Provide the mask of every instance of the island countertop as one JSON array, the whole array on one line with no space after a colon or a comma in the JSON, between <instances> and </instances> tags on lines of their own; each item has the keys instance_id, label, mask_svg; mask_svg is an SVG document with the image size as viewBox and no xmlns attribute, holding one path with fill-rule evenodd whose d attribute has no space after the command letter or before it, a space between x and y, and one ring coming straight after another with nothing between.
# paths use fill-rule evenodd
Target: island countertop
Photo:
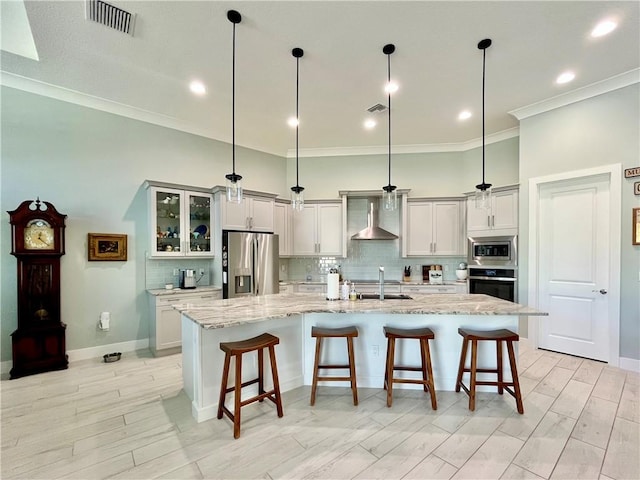
<instances>
[{"instance_id":1,"label":"island countertop","mask_svg":"<svg viewBox=\"0 0 640 480\"><path fill-rule=\"evenodd\" d=\"M292 293L245 297L205 302L177 304L173 306L185 316L205 329L222 328L258 322L266 320L311 313L393 314L440 315L485 315L530 316L547 314L532 308L490 296L475 294L434 294L412 295L412 300L358 300L354 301L342 300L329 301L321 294Z\"/></svg>"}]
</instances>

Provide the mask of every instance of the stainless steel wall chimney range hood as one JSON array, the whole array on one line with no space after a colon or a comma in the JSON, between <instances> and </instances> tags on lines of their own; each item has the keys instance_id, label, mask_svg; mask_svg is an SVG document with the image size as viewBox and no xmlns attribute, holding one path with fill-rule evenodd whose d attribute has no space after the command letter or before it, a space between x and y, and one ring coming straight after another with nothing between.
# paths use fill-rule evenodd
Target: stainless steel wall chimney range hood
<instances>
[{"instance_id":1,"label":"stainless steel wall chimney range hood","mask_svg":"<svg viewBox=\"0 0 640 480\"><path fill-rule=\"evenodd\" d=\"M378 205L380 198L378 197L368 197L367 200L368 206L367 223L367 227L363 229L351 237L352 240L393 240L398 239L398 236L379 227L379 214Z\"/></svg>"}]
</instances>

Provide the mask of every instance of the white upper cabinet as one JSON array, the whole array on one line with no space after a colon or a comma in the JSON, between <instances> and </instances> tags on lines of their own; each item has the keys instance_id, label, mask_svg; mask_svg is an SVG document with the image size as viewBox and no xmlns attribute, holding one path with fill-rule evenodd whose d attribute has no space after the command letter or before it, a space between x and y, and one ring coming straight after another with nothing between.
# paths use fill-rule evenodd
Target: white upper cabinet
<instances>
[{"instance_id":1,"label":"white upper cabinet","mask_svg":"<svg viewBox=\"0 0 640 480\"><path fill-rule=\"evenodd\" d=\"M303 211L293 211L292 216L293 238L292 254L296 256L343 256L343 202L337 202L319 203L315 204L305 203Z\"/></svg>"},{"instance_id":2,"label":"white upper cabinet","mask_svg":"<svg viewBox=\"0 0 640 480\"><path fill-rule=\"evenodd\" d=\"M443 256L464 255L464 249L463 200L409 200L403 199L403 215L402 256Z\"/></svg>"},{"instance_id":3,"label":"white upper cabinet","mask_svg":"<svg viewBox=\"0 0 640 480\"><path fill-rule=\"evenodd\" d=\"M475 208L475 200L472 196L467 199L467 232L471 235L508 235L517 234L518 228L518 189L506 189L492 192L491 205L489 209L479 209Z\"/></svg>"},{"instance_id":4,"label":"white upper cabinet","mask_svg":"<svg viewBox=\"0 0 640 480\"><path fill-rule=\"evenodd\" d=\"M199 257L213 257L212 233L213 225L213 196L205 191L194 191L176 188L180 185L165 184L158 182L146 181L144 186L148 189L149 229L149 252L151 258L170 258L190 256Z\"/></svg>"},{"instance_id":5,"label":"white upper cabinet","mask_svg":"<svg viewBox=\"0 0 640 480\"><path fill-rule=\"evenodd\" d=\"M274 233L279 235L279 253L280 257L287 257L291 255L292 251L292 209L290 203L284 203L276 202L274 206Z\"/></svg>"},{"instance_id":6,"label":"white upper cabinet","mask_svg":"<svg viewBox=\"0 0 640 480\"><path fill-rule=\"evenodd\" d=\"M269 232L274 232L274 199L269 197L244 195L241 203L235 203L227 202L225 191L216 193L216 199L220 204L222 229L229 230L239 230Z\"/></svg>"}]
</instances>

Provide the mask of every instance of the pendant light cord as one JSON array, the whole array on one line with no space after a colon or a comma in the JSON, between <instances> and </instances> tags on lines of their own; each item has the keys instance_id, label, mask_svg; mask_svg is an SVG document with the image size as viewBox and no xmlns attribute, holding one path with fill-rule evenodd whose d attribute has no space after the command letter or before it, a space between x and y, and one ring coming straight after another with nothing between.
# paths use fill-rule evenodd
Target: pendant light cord
<instances>
[{"instance_id":1,"label":"pendant light cord","mask_svg":"<svg viewBox=\"0 0 640 480\"><path fill-rule=\"evenodd\" d=\"M482 83L482 184L485 185L485 76L486 54L486 47L483 51L483 60Z\"/></svg>"},{"instance_id":2,"label":"pendant light cord","mask_svg":"<svg viewBox=\"0 0 640 480\"><path fill-rule=\"evenodd\" d=\"M390 54L387 54L388 64L388 80L387 84L388 102L388 185L391 186L391 92L390 61Z\"/></svg>"},{"instance_id":3,"label":"pendant light cord","mask_svg":"<svg viewBox=\"0 0 640 480\"><path fill-rule=\"evenodd\" d=\"M299 57L296 57L296 187L299 187L299 156L298 152L299 136Z\"/></svg>"},{"instance_id":4,"label":"pendant light cord","mask_svg":"<svg viewBox=\"0 0 640 480\"><path fill-rule=\"evenodd\" d=\"M236 47L236 25L237 24L233 23L233 31L232 54L232 172L234 176L236 175L235 170L235 63L236 57L235 53Z\"/></svg>"}]
</instances>

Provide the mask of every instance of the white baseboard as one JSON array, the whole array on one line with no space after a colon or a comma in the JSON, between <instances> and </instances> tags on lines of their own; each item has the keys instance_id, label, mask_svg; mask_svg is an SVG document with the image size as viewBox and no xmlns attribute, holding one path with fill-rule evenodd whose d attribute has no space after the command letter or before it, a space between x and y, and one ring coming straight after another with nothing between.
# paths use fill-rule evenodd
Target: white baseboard
<instances>
[{"instance_id":1,"label":"white baseboard","mask_svg":"<svg viewBox=\"0 0 640 480\"><path fill-rule=\"evenodd\" d=\"M116 343L80 349L67 351L69 362L73 362L81 360L85 360L95 358L100 358L105 354L116 352L120 352L125 353L149 348L149 338ZM0 373L4 374L8 374L12 367L12 361L5 361L0 363Z\"/></svg>"},{"instance_id":2,"label":"white baseboard","mask_svg":"<svg viewBox=\"0 0 640 480\"><path fill-rule=\"evenodd\" d=\"M622 357L619 357L619 368L630 371L636 372L640 372L640 360Z\"/></svg>"}]
</instances>

